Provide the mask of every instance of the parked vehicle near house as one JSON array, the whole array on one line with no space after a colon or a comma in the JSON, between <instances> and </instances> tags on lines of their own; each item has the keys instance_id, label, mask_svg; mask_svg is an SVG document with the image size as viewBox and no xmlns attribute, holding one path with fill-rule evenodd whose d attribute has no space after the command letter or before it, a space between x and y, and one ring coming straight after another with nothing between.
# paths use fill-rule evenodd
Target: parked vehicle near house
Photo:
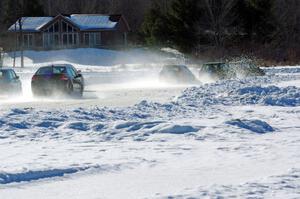
<instances>
[{"instance_id":1,"label":"parked vehicle near house","mask_svg":"<svg viewBox=\"0 0 300 199\"><path fill-rule=\"evenodd\" d=\"M0 68L0 95L21 95L22 91L22 85L20 80L13 69L10 69Z\"/></svg>"},{"instance_id":2,"label":"parked vehicle near house","mask_svg":"<svg viewBox=\"0 0 300 199\"><path fill-rule=\"evenodd\" d=\"M190 84L197 83L196 77L194 75L185 65L165 65L161 71L159 75L159 78L161 82L171 83L178 84Z\"/></svg>"},{"instance_id":3,"label":"parked vehicle near house","mask_svg":"<svg viewBox=\"0 0 300 199\"><path fill-rule=\"evenodd\" d=\"M39 68L32 78L31 82L31 86L32 92L34 96L44 96L65 95L72 96L74 95L79 96L83 96L84 86L84 79L80 71L77 71L74 66L67 64L61 65L55 65L47 66Z\"/></svg>"}]
</instances>

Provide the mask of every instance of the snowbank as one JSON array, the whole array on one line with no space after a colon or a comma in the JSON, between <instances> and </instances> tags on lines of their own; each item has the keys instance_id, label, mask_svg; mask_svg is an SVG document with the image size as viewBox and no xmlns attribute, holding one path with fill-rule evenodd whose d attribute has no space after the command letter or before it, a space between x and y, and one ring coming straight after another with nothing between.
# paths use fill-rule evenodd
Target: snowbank
<instances>
[{"instance_id":1,"label":"snowbank","mask_svg":"<svg viewBox=\"0 0 300 199\"><path fill-rule=\"evenodd\" d=\"M190 88L185 90L182 95L178 97L177 102L191 106L198 106L225 105L229 106L236 105L256 105L281 106L291 107L300 105L300 88L293 86L286 87L268 86L262 86L270 84L272 80L273 81L279 77L271 78L267 77L242 80L235 80L223 81L212 84L209 84L199 87Z\"/></svg>"},{"instance_id":2,"label":"snowbank","mask_svg":"<svg viewBox=\"0 0 300 199\"><path fill-rule=\"evenodd\" d=\"M265 133L272 132L274 131L273 127L272 127L267 123L263 121L259 120L243 120L238 119L234 120L231 120L226 122L226 124L236 126L243 129L246 129L255 133L263 134Z\"/></svg>"},{"instance_id":3,"label":"snowbank","mask_svg":"<svg viewBox=\"0 0 300 199\"><path fill-rule=\"evenodd\" d=\"M0 114L0 195L4 198L66 198L97 198L101 196L109 198L230 198L299 198L300 178L299 136L300 90L297 86L277 87L278 83L291 81L299 83L299 76L293 73L286 75L277 75L241 80L228 80L186 89L183 93L166 103L160 103L144 100L134 106L128 107L108 107L96 106L79 108L86 101L72 101L73 105L68 107L46 108L22 108L2 108Z\"/></svg>"}]
</instances>

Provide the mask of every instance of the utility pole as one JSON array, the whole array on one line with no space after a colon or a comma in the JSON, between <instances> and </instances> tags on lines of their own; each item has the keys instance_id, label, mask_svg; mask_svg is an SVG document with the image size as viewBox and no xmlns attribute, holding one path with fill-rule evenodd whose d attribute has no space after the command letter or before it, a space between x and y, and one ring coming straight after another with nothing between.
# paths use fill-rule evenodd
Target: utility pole
<instances>
[{"instance_id":1,"label":"utility pole","mask_svg":"<svg viewBox=\"0 0 300 199\"><path fill-rule=\"evenodd\" d=\"M23 21L21 16L18 20L19 29L20 35L20 46L21 62L21 68L25 67L24 66L24 47L23 43L24 45L23 34L23 33L22 25Z\"/></svg>"},{"instance_id":2,"label":"utility pole","mask_svg":"<svg viewBox=\"0 0 300 199\"><path fill-rule=\"evenodd\" d=\"M16 54L18 42L17 26L17 22L18 18L17 13L17 0L15 0L13 6L15 15L14 19L15 25L14 23L14 28L15 40L14 47L15 47L13 55L13 69L16 65Z\"/></svg>"},{"instance_id":3,"label":"utility pole","mask_svg":"<svg viewBox=\"0 0 300 199\"><path fill-rule=\"evenodd\" d=\"M17 26L17 24L16 19L15 21L14 28L15 40L14 47L15 47L13 55L13 69L16 65L16 54L18 42Z\"/></svg>"},{"instance_id":4,"label":"utility pole","mask_svg":"<svg viewBox=\"0 0 300 199\"><path fill-rule=\"evenodd\" d=\"M20 6L21 6L20 11L20 16L21 16L18 20L19 27L20 37L20 47L21 63L21 68L24 68L24 45L23 30L23 24L24 20L23 16L24 12L24 0L23 0Z\"/></svg>"},{"instance_id":5,"label":"utility pole","mask_svg":"<svg viewBox=\"0 0 300 199\"><path fill-rule=\"evenodd\" d=\"M0 68L4 67L3 66L4 53L2 48L0 46Z\"/></svg>"}]
</instances>

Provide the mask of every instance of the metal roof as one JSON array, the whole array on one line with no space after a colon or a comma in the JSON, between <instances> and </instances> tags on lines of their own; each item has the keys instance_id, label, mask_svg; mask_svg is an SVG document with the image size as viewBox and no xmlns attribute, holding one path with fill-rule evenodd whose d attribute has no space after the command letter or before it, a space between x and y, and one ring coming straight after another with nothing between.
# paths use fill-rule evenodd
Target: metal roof
<instances>
[{"instance_id":1,"label":"metal roof","mask_svg":"<svg viewBox=\"0 0 300 199\"><path fill-rule=\"evenodd\" d=\"M42 27L46 24L50 22L53 18L54 17L23 17L21 18L22 26L22 30L26 32L26 31L31 32L38 32L41 27ZM16 30L19 31L20 29L18 21L17 22L11 26L8 30L11 31L15 31L15 25L16 23Z\"/></svg>"},{"instance_id":2,"label":"metal roof","mask_svg":"<svg viewBox=\"0 0 300 199\"><path fill-rule=\"evenodd\" d=\"M75 14L70 16L70 20L75 24L82 30L90 30L109 29L114 29L116 26L118 22L112 21L110 16L108 15L89 15L79 14Z\"/></svg>"},{"instance_id":3,"label":"metal roof","mask_svg":"<svg viewBox=\"0 0 300 199\"><path fill-rule=\"evenodd\" d=\"M116 26L121 16L122 15L100 15L94 14L96 15L82 14L72 14L74 15L67 16L63 16L63 17L71 22L75 25L79 27L80 30L105 30L114 29ZM42 27L51 22L54 18L55 17L22 17L22 30L25 32L39 32ZM15 31L15 25L16 23L16 31L20 31L18 20L17 22L11 26L8 30L11 31Z\"/></svg>"}]
</instances>

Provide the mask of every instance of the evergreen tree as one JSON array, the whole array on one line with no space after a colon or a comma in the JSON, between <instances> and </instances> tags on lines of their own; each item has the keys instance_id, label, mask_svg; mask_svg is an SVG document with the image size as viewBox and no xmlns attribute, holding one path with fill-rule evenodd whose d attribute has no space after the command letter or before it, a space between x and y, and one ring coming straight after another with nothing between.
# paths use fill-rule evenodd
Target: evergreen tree
<instances>
[{"instance_id":1,"label":"evergreen tree","mask_svg":"<svg viewBox=\"0 0 300 199\"><path fill-rule=\"evenodd\" d=\"M197 33L198 13L197 0L173 0L170 8L167 12L163 13L161 8L156 2L146 17L143 26L143 32L145 36L145 39L148 44L157 45L170 45L177 48L183 52L191 52L197 44L198 38Z\"/></svg>"},{"instance_id":2,"label":"evergreen tree","mask_svg":"<svg viewBox=\"0 0 300 199\"><path fill-rule=\"evenodd\" d=\"M167 15L168 23L169 37L173 45L181 51L184 52L190 53L198 43L198 33L197 29L199 16L198 1L196 0L175 0L172 4L170 10Z\"/></svg>"},{"instance_id":3,"label":"evergreen tree","mask_svg":"<svg viewBox=\"0 0 300 199\"><path fill-rule=\"evenodd\" d=\"M144 22L142 26L142 33L144 36L145 40L148 45L163 45L167 43L168 43L168 36L169 32L167 29L167 20L166 16L162 13L162 10L160 6L159 6L156 1L146 16Z\"/></svg>"},{"instance_id":4,"label":"evergreen tree","mask_svg":"<svg viewBox=\"0 0 300 199\"><path fill-rule=\"evenodd\" d=\"M4 0L3 11L4 9L3 14L4 12L3 23L7 26L8 26L14 23L21 15L20 16L20 11L21 5L19 1L15 0L6 0L5 2Z\"/></svg>"},{"instance_id":5,"label":"evergreen tree","mask_svg":"<svg viewBox=\"0 0 300 199\"><path fill-rule=\"evenodd\" d=\"M23 16L32 17L39 16L43 16L44 14L43 6L41 5L39 0L24 0L24 4L22 10L22 14Z\"/></svg>"},{"instance_id":6,"label":"evergreen tree","mask_svg":"<svg viewBox=\"0 0 300 199\"><path fill-rule=\"evenodd\" d=\"M274 1L275 0L240 0L239 3L239 9L238 9L240 17L240 23L242 27L245 31L249 39L250 40L254 40L253 39L258 41L263 42L267 41L270 37L274 29L274 25L272 9Z\"/></svg>"}]
</instances>

